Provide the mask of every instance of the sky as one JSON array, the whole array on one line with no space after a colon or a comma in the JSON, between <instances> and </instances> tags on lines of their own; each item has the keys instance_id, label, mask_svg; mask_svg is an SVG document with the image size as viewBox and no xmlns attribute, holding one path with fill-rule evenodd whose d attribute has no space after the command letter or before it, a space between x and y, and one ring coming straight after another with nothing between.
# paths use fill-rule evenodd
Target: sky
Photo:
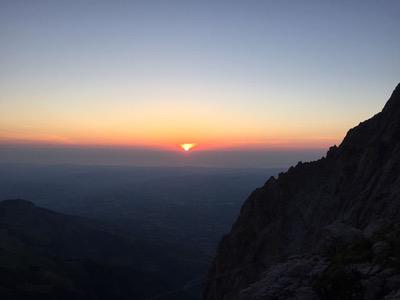
<instances>
[{"instance_id":1,"label":"sky","mask_svg":"<svg viewBox=\"0 0 400 300\"><path fill-rule=\"evenodd\" d=\"M193 151L221 151L242 152L239 161L245 161L243 153L285 151L317 153L342 140L347 130L381 110L400 78L399 1L150 1L89 0L75 1L0 1L0 150L19 149L28 157L39 148L91 149L128 148L153 151L177 151L181 143L197 143Z\"/></svg>"}]
</instances>

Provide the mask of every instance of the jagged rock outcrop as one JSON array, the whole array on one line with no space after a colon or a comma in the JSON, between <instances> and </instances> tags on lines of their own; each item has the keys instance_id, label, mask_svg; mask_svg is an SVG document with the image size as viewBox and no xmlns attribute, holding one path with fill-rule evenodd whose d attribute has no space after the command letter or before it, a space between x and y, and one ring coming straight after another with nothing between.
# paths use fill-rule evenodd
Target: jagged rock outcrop
<instances>
[{"instance_id":1,"label":"jagged rock outcrop","mask_svg":"<svg viewBox=\"0 0 400 300\"><path fill-rule=\"evenodd\" d=\"M400 284L397 280L400 275L398 248L400 241L399 231L395 225L400 219L400 83L381 113L351 129L339 147L330 147L326 157L314 162L301 163L275 178L269 179L264 186L254 191L243 205L238 219L229 233L221 241L208 278L204 299L211 300L290 299L398 299Z\"/></svg>"}]
</instances>

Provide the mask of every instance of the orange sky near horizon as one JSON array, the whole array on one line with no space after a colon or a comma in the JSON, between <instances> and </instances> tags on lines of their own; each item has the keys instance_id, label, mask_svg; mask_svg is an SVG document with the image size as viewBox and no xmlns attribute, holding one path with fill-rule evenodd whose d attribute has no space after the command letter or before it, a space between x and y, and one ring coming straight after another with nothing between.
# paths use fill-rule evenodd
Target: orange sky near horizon
<instances>
[{"instance_id":1,"label":"orange sky near horizon","mask_svg":"<svg viewBox=\"0 0 400 300\"><path fill-rule=\"evenodd\" d=\"M12 99L12 101L0 101L0 142L89 146L147 147L170 150L179 149L179 144L191 142L198 144L196 151L214 149L295 149L326 148L341 141L347 130L369 116L368 110L350 111L326 101L310 104L307 98L320 96L315 91L311 93L297 90L297 95L272 89L250 93L247 87L244 92L233 87L220 86L208 89L186 84L172 83L168 85L160 83L157 87L158 93L145 86L124 86L115 91L111 86L106 90L101 87L89 89L78 89L71 91L63 89L37 93L30 91L18 91L5 88L2 92L4 99ZM340 119L331 115L340 115Z\"/></svg>"},{"instance_id":2,"label":"orange sky near horizon","mask_svg":"<svg viewBox=\"0 0 400 300\"><path fill-rule=\"evenodd\" d=\"M20 143L90 146L146 147L170 150L178 150L181 143L197 143L196 150L226 149L321 149L340 143L349 128L353 127L363 120L371 116L367 110L351 111L332 106L325 109L326 103L322 102L312 110L305 104L300 104L298 98L291 102L288 95L284 102L273 100L274 95L253 95L254 99L248 105L235 101L237 96L189 91L183 95L165 89L158 95L143 94L141 100L132 101L133 96L127 91L127 95L115 94L121 99L113 100L113 94L106 97L92 91L84 93L77 91L74 95L74 101L68 101L69 93L65 94L61 91L47 95L9 94L10 102L0 102L0 143ZM219 101L203 101L202 99L218 99ZM308 95L300 95L304 100ZM332 117L333 113L342 117Z\"/></svg>"},{"instance_id":3,"label":"orange sky near horizon","mask_svg":"<svg viewBox=\"0 0 400 300\"><path fill-rule=\"evenodd\" d=\"M202 100L202 96L206 99L215 99L219 95L188 93L182 96L164 89L163 95L141 95L146 100L132 101L126 95L117 100L100 96L95 92L91 92L89 100L78 92L74 95L75 101L70 101L60 92L56 94L35 96L25 94L19 95L9 95L15 100L3 106L0 101L0 143L20 143L90 146L147 147L169 150L178 150L180 144L193 142L197 144L196 150L225 149L322 149L340 143L348 129L358 124L351 117L336 119L329 116L332 110L322 110L323 102L316 112L288 100L284 104L271 100L258 101L258 105L246 105L235 103L227 104L229 96L219 97L222 103ZM360 121L366 118L360 115ZM260 99L262 95L253 96ZM68 102L68 106L62 106Z\"/></svg>"},{"instance_id":4,"label":"orange sky near horizon","mask_svg":"<svg viewBox=\"0 0 400 300\"><path fill-rule=\"evenodd\" d=\"M50 130L24 130L12 131L6 132L0 129L0 144L30 144L64 146L97 146L102 147L106 146L113 147L146 147L165 150L180 150L180 145L184 143L196 143L195 151L202 150L233 149L241 149L246 150L255 149L322 149L340 143L344 136L342 135L324 137L316 135L310 136L307 132L303 132L295 134L288 132L281 134L277 131L272 132L269 136L260 132L250 131L251 134L246 135L245 132L238 134L228 132L224 133L219 131L205 128L201 131L184 128L180 131L176 128L161 130L157 127L152 130L143 130L140 134L134 135L135 129L130 130L126 128L122 130L115 129L106 131L96 130L89 128L83 128L79 130L73 130L69 127L63 130L56 130L50 127Z\"/></svg>"}]
</instances>

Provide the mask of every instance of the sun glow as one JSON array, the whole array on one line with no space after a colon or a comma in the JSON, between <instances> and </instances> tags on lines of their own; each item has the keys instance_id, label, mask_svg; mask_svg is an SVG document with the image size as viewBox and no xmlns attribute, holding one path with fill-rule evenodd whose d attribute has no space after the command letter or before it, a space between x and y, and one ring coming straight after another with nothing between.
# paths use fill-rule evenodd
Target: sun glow
<instances>
[{"instance_id":1,"label":"sun glow","mask_svg":"<svg viewBox=\"0 0 400 300\"><path fill-rule=\"evenodd\" d=\"M192 148L196 146L196 144L194 143L185 143L180 145L183 150L187 152L191 150Z\"/></svg>"}]
</instances>

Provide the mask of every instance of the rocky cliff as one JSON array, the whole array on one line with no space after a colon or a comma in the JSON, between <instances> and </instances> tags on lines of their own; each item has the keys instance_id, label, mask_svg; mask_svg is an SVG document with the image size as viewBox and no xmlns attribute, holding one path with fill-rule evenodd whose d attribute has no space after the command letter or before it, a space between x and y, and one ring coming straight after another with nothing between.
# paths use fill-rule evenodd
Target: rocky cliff
<instances>
[{"instance_id":1,"label":"rocky cliff","mask_svg":"<svg viewBox=\"0 0 400 300\"><path fill-rule=\"evenodd\" d=\"M325 157L315 162L298 164L276 178L270 178L264 186L254 191L245 202L239 216L230 233L222 238L208 278L203 298L208 300L263 299L400 299L400 231L397 225L400 217L400 85L399 83L382 111L349 131L339 147L331 147Z\"/></svg>"}]
</instances>

